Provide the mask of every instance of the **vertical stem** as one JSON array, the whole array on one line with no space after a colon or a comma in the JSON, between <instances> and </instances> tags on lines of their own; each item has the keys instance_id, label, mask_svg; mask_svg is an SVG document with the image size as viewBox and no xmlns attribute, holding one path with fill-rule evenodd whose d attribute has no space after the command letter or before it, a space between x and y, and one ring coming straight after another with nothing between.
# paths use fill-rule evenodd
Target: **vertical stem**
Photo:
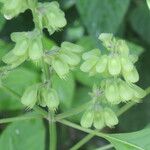
<instances>
[{"instance_id":1,"label":"vertical stem","mask_svg":"<svg viewBox=\"0 0 150 150\"><path fill-rule=\"evenodd\" d=\"M56 123L54 121L54 113L53 111L49 111L49 130L50 134L49 132L50 138L50 143L49 150L56 150L57 142L57 136L56 127ZM49 86L51 86L50 81L50 75L49 66L45 63L43 57L41 61L42 61L43 74L44 72L46 82L48 85ZM42 36L43 32L42 34L42 29L41 29L36 21L36 14L37 16L35 8L31 8L33 16L34 24L35 22L35 27L41 34ZM45 52L44 48L43 51L44 52ZM44 82L45 84L45 81L43 81Z\"/></svg>"},{"instance_id":2,"label":"vertical stem","mask_svg":"<svg viewBox=\"0 0 150 150\"><path fill-rule=\"evenodd\" d=\"M49 125L50 139L50 147L49 145L50 150L56 150L57 144L57 136L56 123L54 121L54 113L53 112L49 112L50 116L51 120L50 118Z\"/></svg>"}]
</instances>

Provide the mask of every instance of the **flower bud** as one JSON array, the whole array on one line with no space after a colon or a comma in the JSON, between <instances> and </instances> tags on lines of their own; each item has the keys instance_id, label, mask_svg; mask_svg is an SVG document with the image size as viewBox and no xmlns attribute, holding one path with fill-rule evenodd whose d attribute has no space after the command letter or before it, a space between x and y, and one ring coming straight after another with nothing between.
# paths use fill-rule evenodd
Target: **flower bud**
<instances>
[{"instance_id":1,"label":"flower bud","mask_svg":"<svg viewBox=\"0 0 150 150\"><path fill-rule=\"evenodd\" d=\"M102 41L104 46L109 50L111 50L111 45L112 47L111 43L112 45L113 34L107 33L101 33L99 36L99 40L101 40Z\"/></svg>"},{"instance_id":2,"label":"flower bud","mask_svg":"<svg viewBox=\"0 0 150 150\"><path fill-rule=\"evenodd\" d=\"M128 46L124 40L118 40L117 43L117 49L119 53L123 56L128 56L129 54L129 50Z\"/></svg>"},{"instance_id":3,"label":"flower bud","mask_svg":"<svg viewBox=\"0 0 150 150\"><path fill-rule=\"evenodd\" d=\"M17 42L13 50L13 53L18 56L22 56L23 55L27 52L28 48L28 44L26 40L22 41L18 43Z\"/></svg>"},{"instance_id":4,"label":"flower bud","mask_svg":"<svg viewBox=\"0 0 150 150\"><path fill-rule=\"evenodd\" d=\"M61 53L59 56L59 58L65 62L69 65L71 66L75 66L79 64L80 62L80 57L77 55L71 52L67 52L69 53Z\"/></svg>"},{"instance_id":5,"label":"flower bud","mask_svg":"<svg viewBox=\"0 0 150 150\"><path fill-rule=\"evenodd\" d=\"M18 66L22 63L27 59L27 55L19 56L14 55L14 53L15 52L11 51L9 52L5 55L2 57L2 61L7 64L12 66L13 67L17 67Z\"/></svg>"},{"instance_id":6,"label":"flower bud","mask_svg":"<svg viewBox=\"0 0 150 150\"><path fill-rule=\"evenodd\" d=\"M58 2L54 1L55 2L39 3L38 4L39 6L38 7L39 19L38 17L40 24L42 19L42 26L43 28L47 28L50 34L54 34L53 33L66 25L66 21L64 13L59 7L59 6ZM40 11L43 10L42 12Z\"/></svg>"},{"instance_id":7,"label":"flower bud","mask_svg":"<svg viewBox=\"0 0 150 150\"><path fill-rule=\"evenodd\" d=\"M17 42L21 42L22 41L27 40L27 36L28 32L13 32L11 35L11 40L17 43Z\"/></svg>"},{"instance_id":8,"label":"flower bud","mask_svg":"<svg viewBox=\"0 0 150 150\"><path fill-rule=\"evenodd\" d=\"M36 60L40 59L43 55L43 51L42 44L41 40L38 40L36 39L32 41L29 48L29 58L34 61L35 60Z\"/></svg>"},{"instance_id":9,"label":"flower bud","mask_svg":"<svg viewBox=\"0 0 150 150\"><path fill-rule=\"evenodd\" d=\"M56 59L53 59L52 64L53 69L54 69L60 78L65 78L66 76L69 72L69 66L67 65L68 64L58 58L54 58Z\"/></svg>"},{"instance_id":10,"label":"flower bud","mask_svg":"<svg viewBox=\"0 0 150 150\"><path fill-rule=\"evenodd\" d=\"M98 60L98 57L94 57L90 59L89 59L84 62L83 63L80 67L81 71L86 72L90 72L93 68L93 66L94 68Z\"/></svg>"},{"instance_id":11,"label":"flower bud","mask_svg":"<svg viewBox=\"0 0 150 150\"><path fill-rule=\"evenodd\" d=\"M99 73L101 73L105 71L107 66L108 58L108 56L106 55L105 55L101 56L101 57L97 64L96 65L96 71Z\"/></svg>"},{"instance_id":12,"label":"flower bud","mask_svg":"<svg viewBox=\"0 0 150 150\"><path fill-rule=\"evenodd\" d=\"M118 104L120 102L120 98L119 94L118 90L119 91L116 81L107 81L105 91L105 96L108 102L110 102L112 104Z\"/></svg>"},{"instance_id":13,"label":"flower bud","mask_svg":"<svg viewBox=\"0 0 150 150\"><path fill-rule=\"evenodd\" d=\"M29 86L25 91L21 99L22 104L23 104L28 107L30 108L34 108L33 107L36 103L38 99L37 100L38 95L37 97L38 92L39 84L37 84L35 85Z\"/></svg>"},{"instance_id":14,"label":"flower bud","mask_svg":"<svg viewBox=\"0 0 150 150\"><path fill-rule=\"evenodd\" d=\"M108 127L113 127L113 126L118 124L118 119L115 113L109 108L105 108L104 110L104 114L105 122Z\"/></svg>"},{"instance_id":15,"label":"flower bud","mask_svg":"<svg viewBox=\"0 0 150 150\"><path fill-rule=\"evenodd\" d=\"M80 46L69 42L67 42L66 41L62 43L61 46L62 51L71 52L75 53L79 53L83 52L83 47Z\"/></svg>"},{"instance_id":16,"label":"flower bud","mask_svg":"<svg viewBox=\"0 0 150 150\"><path fill-rule=\"evenodd\" d=\"M121 57L121 61L122 67L123 70L129 72L127 71L131 71L134 67L133 63L128 59L130 58Z\"/></svg>"},{"instance_id":17,"label":"flower bud","mask_svg":"<svg viewBox=\"0 0 150 150\"><path fill-rule=\"evenodd\" d=\"M133 96L133 91L131 87L125 82L124 81L120 81L119 84L119 89L120 97L124 103L125 100L125 102L132 99L134 95Z\"/></svg>"},{"instance_id":18,"label":"flower bud","mask_svg":"<svg viewBox=\"0 0 150 150\"><path fill-rule=\"evenodd\" d=\"M97 129L102 129L105 125L103 114L103 111L95 111L94 113L94 117L93 126Z\"/></svg>"},{"instance_id":19,"label":"flower bud","mask_svg":"<svg viewBox=\"0 0 150 150\"><path fill-rule=\"evenodd\" d=\"M94 112L91 110L89 110L85 112L84 113L81 119L81 123L80 121L82 127L89 128L91 127L93 122L94 116Z\"/></svg>"},{"instance_id":20,"label":"flower bud","mask_svg":"<svg viewBox=\"0 0 150 150\"><path fill-rule=\"evenodd\" d=\"M4 17L8 20L9 20L18 15L18 14L24 12L27 8L28 10L28 8L27 4L25 0L21 1L23 0L7 0L3 2L2 12L4 13Z\"/></svg>"},{"instance_id":21,"label":"flower bud","mask_svg":"<svg viewBox=\"0 0 150 150\"><path fill-rule=\"evenodd\" d=\"M114 76L115 75L119 75L121 71L121 65L120 60L118 55L114 55L116 56L111 56L108 61L108 70L110 74Z\"/></svg>"},{"instance_id":22,"label":"flower bud","mask_svg":"<svg viewBox=\"0 0 150 150\"><path fill-rule=\"evenodd\" d=\"M123 71L123 75L126 81L134 83L138 81L139 79L139 75L135 67L132 67L134 68L130 71Z\"/></svg>"},{"instance_id":23,"label":"flower bud","mask_svg":"<svg viewBox=\"0 0 150 150\"><path fill-rule=\"evenodd\" d=\"M41 92L43 93L41 93L44 100L47 106L50 110L56 110L57 109L59 104L59 100L57 92L53 89L47 88L46 88Z\"/></svg>"},{"instance_id":24,"label":"flower bud","mask_svg":"<svg viewBox=\"0 0 150 150\"><path fill-rule=\"evenodd\" d=\"M101 53L99 49L94 49L88 52L86 52L82 55L82 59L85 60L89 59L93 57L98 56L96 57L100 56Z\"/></svg>"}]
</instances>

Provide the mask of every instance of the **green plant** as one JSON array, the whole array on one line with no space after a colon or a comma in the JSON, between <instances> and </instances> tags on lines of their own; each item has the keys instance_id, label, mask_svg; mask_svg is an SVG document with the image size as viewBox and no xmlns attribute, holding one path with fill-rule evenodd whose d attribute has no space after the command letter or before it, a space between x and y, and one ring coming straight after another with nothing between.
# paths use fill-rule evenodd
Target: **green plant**
<instances>
[{"instance_id":1,"label":"green plant","mask_svg":"<svg viewBox=\"0 0 150 150\"><path fill-rule=\"evenodd\" d=\"M118 117L125 112L131 107L137 103L148 94L150 93L150 89L144 90L135 84L139 79L139 75L135 66L135 62L138 60L138 56L131 53L127 44L124 40L118 39L113 36L113 34L105 33L100 34L99 39L102 43L103 47L105 51L96 48L86 52L82 46L65 41L59 46L53 45L55 46L45 48L44 42L45 38L43 30L46 29L50 35L64 27L67 24L64 13L60 8L58 2L47 2L41 3L36 0L30 1L32 0L1 0L3 5L2 10L5 18L9 20L15 17L29 9L32 13L34 24L34 28L32 31L24 32L15 32L11 34L11 39L15 44L12 50L3 56L2 60L5 64L0 68L1 78L1 87L6 90L18 99L20 99L22 104L26 106L27 110L35 110L19 117L1 119L0 123L4 123L35 118L44 118L49 122L50 140L49 150L57 150L57 136L56 121L70 127L89 133L85 138L70 149L73 150L79 149L82 145L88 141L94 136L102 137L109 141L111 144L99 149L106 149L114 147L118 150L133 149L143 149L144 146L135 139L128 140L129 134L111 134L100 132L107 125L110 129L119 123ZM59 114L59 106L61 105L60 96L53 82L53 78L56 77L67 83L68 75L79 65L81 71L87 73L91 76L98 75L101 79L99 82L93 83L93 87L92 92L88 93L91 100L76 108L72 108ZM33 63L34 67L40 69L40 82L37 82L27 87L22 96L15 91L6 86L3 80L12 72L24 63L29 61ZM65 119L81 112L83 112L82 116L80 119L81 126ZM144 130L139 133L145 135L147 131ZM120 109L119 104L124 104ZM93 124L94 130L90 129ZM83 61L80 66L81 57ZM137 133L132 133L133 136Z\"/></svg>"}]
</instances>

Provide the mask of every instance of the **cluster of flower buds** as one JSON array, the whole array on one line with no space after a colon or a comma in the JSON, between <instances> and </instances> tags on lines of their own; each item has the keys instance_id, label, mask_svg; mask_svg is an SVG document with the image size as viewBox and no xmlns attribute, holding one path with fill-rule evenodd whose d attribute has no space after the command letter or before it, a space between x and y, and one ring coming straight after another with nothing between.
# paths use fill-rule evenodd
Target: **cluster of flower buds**
<instances>
[{"instance_id":1,"label":"cluster of flower buds","mask_svg":"<svg viewBox=\"0 0 150 150\"><path fill-rule=\"evenodd\" d=\"M84 61L80 68L83 72L87 72L91 75L100 74L104 77L100 85L101 91L101 96L100 102L98 98L95 99L101 103L101 107L104 103L109 104L118 104L121 102L127 102L130 100L136 101L137 102L146 95L146 92L142 89L136 85L134 83L138 81L139 79L139 75L134 65L134 64L137 60L136 56L130 54L129 49L127 45L124 40L118 40L114 38L112 34L104 33L99 36L99 37L107 51L106 52L105 54L101 54L101 51L98 49L94 49L90 51L83 54L82 57ZM109 117L108 122L111 121L112 123L110 126L105 120L105 124L110 127L111 126L115 125L118 123L117 119L114 119L114 125L112 120L117 116L112 112L112 119ZM84 114L82 118L87 118L89 115L92 119L92 114L95 114L92 109L92 113L89 113L89 111ZM81 118L81 125L85 126L86 128L86 125L84 125L84 119L83 120L83 122ZM91 124L87 125L87 127L90 127L93 122L92 120ZM94 103L95 106L98 103ZM110 116L109 113L105 113ZM102 124L104 124L104 121L102 121ZM93 93L91 96L94 97ZM122 78L123 76L124 80L120 78ZM102 108L100 108L100 112L101 110ZM94 126L97 128L95 125Z\"/></svg>"},{"instance_id":2,"label":"cluster of flower buds","mask_svg":"<svg viewBox=\"0 0 150 150\"><path fill-rule=\"evenodd\" d=\"M83 50L84 49L80 46L69 42L63 42L61 45L61 47L58 47L54 46L50 51L46 52L45 56L44 57L45 62L49 64L56 72L59 77L63 79L64 78L65 78L67 74L68 74L70 69L74 69L74 67L78 65L80 63L81 57L80 59L80 54Z\"/></svg>"},{"instance_id":3,"label":"cluster of flower buds","mask_svg":"<svg viewBox=\"0 0 150 150\"><path fill-rule=\"evenodd\" d=\"M137 102L146 95L145 91L138 86L132 83L126 82L120 79L121 78L115 78L117 79L111 78L113 79L106 79L106 80L102 82L101 88L104 92L104 94L106 98L107 101L112 104L119 104L121 102L128 102L130 100L136 101Z\"/></svg>"},{"instance_id":4,"label":"cluster of flower buds","mask_svg":"<svg viewBox=\"0 0 150 150\"><path fill-rule=\"evenodd\" d=\"M28 10L28 7L27 0L0 0L0 3L1 1L3 5L2 10L3 13L5 18L8 20L9 20L18 15L18 14L24 12L27 8Z\"/></svg>"},{"instance_id":5,"label":"cluster of flower buds","mask_svg":"<svg viewBox=\"0 0 150 150\"><path fill-rule=\"evenodd\" d=\"M43 29L43 28L47 28L50 34L52 34L56 31L60 29L66 25L67 23L66 21L64 12L59 8L59 6L58 2L54 1L52 2L38 3L37 10L37 16L36 18L40 28Z\"/></svg>"},{"instance_id":6,"label":"cluster of flower buds","mask_svg":"<svg viewBox=\"0 0 150 150\"><path fill-rule=\"evenodd\" d=\"M97 104L97 107L96 105L94 110L94 107L92 110L92 108L85 111L81 119L81 125L86 128L90 128L92 125L97 129L101 129L106 126L111 127L112 127L117 124L118 124L118 119L116 115L110 108L106 107L104 108Z\"/></svg>"},{"instance_id":7,"label":"cluster of flower buds","mask_svg":"<svg viewBox=\"0 0 150 150\"><path fill-rule=\"evenodd\" d=\"M48 110L54 111L58 108L59 102L59 98L57 92L53 89L51 88L47 85L43 85L40 83L33 85L27 88L24 93L21 99L22 104L23 104L29 108L29 109L33 108L35 104L37 104L43 107L47 107L46 106L50 109Z\"/></svg>"},{"instance_id":8,"label":"cluster of flower buds","mask_svg":"<svg viewBox=\"0 0 150 150\"><path fill-rule=\"evenodd\" d=\"M43 55L43 50L41 38L37 31L34 31L30 32L20 32L12 33L11 37L12 41L14 41L16 43L14 48L9 52L2 58L3 62L4 62L8 65L13 67L17 67L18 66L22 63L28 58L34 61L38 61Z\"/></svg>"},{"instance_id":9,"label":"cluster of flower buds","mask_svg":"<svg viewBox=\"0 0 150 150\"><path fill-rule=\"evenodd\" d=\"M111 76L118 76L122 74L124 78L126 81L135 83L136 82L139 80L139 76L137 71L134 65L135 60L135 56L130 55L129 52L128 46L126 45L125 41L121 40L115 40L112 45L115 45L111 47L115 47L114 50L109 50L109 49L111 46L104 42L104 45L107 45L109 52L109 54L106 54L102 55L99 49L94 49L90 51L83 54L82 56L83 60L85 60L83 64L81 65L80 69L84 72L89 72L91 76L92 75L98 73L102 73L107 74Z\"/></svg>"}]
</instances>

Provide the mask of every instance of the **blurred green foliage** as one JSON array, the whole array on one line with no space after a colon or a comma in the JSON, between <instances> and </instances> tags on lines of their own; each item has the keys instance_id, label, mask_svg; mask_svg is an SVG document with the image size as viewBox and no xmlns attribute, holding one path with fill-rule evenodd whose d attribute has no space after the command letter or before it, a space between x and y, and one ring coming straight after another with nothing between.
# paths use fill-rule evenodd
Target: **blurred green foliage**
<instances>
[{"instance_id":1,"label":"blurred green foliage","mask_svg":"<svg viewBox=\"0 0 150 150\"><path fill-rule=\"evenodd\" d=\"M122 1L118 0L58 0L60 3L62 8L65 12L68 23L66 27L61 31L63 32L56 33L50 37L47 31L45 29L45 38L43 41L46 49L50 49L54 44L59 45L61 41L69 40L82 45L86 51L99 47L102 51L105 51L103 47L98 42L97 38L100 33L105 32L111 32L120 38L127 40L130 48L133 53L139 56L139 62L137 65L141 78L139 85L146 89L150 84L150 12L145 0L126 0ZM0 125L0 129L2 132L0 139L0 149L8 150L12 149L13 150L35 149L42 150L44 149L44 127L41 120L20 122L9 124L7 128L3 130L3 126ZM52 79L54 86L58 92L61 100L60 111L61 112L68 110L72 107L77 107L90 99L88 93L93 84L99 82L102 78L99 76L89 77L90 76L80 71L77 67L73 72L73 73L68 76L66 80L62 80L55 76ZM31 12L27 10L24 14L21 14L17 17L7 22L0 13L0 58L7 52L8 52L13 45L12 41L10 41L10 33L17 31L28 31L33 29L33 24ZM140 103L135 106L121 117L120 118L120 123L114 131L119 132L125 132L136 131L142 129L150 123L150 102L149 100L150 96L148 96ZM36 65L29 62L27 62L19 68L9 73L4 80L5 85L20 95L21 95L26 87L41 80L41 73ZM12 114L9 116L13 116L14 111L25 110L19 100L8 92L6 89L0 88L0 114L0 118L7 117L7 114ZM77 137L82 136L82 133L77 132L69 128L68 131L69 136L65 136L66 140L60 137L58 141L67 140L67 144L63 147L68 150L68 145L70 145L72 138L68 138L71 136L75 136L73 141L78 141ZM93 145L91 150L105 143L105 141L100 142L96 139L94 139L95 146ZM143 146L145 141L141 138L133 139L133 143L136 142ZM121 135L120 139L127 141L131 134L123 136ZM144 137L146 133L150 134L148 129L138 133ZM69 119L79 122L80 115L78 115ZM90 144L84 145L83 150L90 150ZM144 147L145 150L149 150L150 148ZM37 148L37 142L41 146ZM50 0L41 0L41 2L48 1ZM0 65L4 65L1 61ZM136 136L136 133L131 136ZM123 148L120 150L127 150ZM9 143L4 145L3 143ZM150 139L146 136L149 141Z\"/></svg>"}]
</instances>

